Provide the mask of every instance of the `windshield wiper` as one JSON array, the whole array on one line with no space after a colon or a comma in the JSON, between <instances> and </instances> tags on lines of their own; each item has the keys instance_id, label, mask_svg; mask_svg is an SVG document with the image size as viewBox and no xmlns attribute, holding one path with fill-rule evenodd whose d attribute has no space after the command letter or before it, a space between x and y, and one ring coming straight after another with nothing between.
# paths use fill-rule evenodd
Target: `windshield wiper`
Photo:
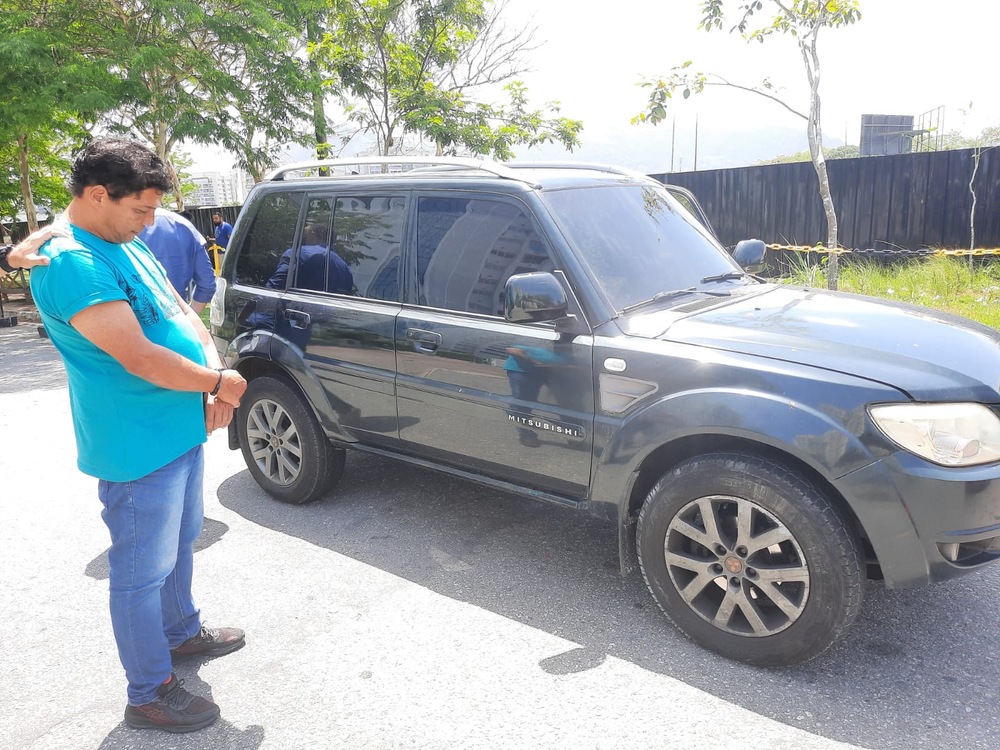
<instances>
[{"instance_id":1,"label":"windshield wiper","mask_svg":"<svg viewBox=\"0 0 1000 750\"><path fill-rule=\"evenodd\" d=\"M732 272L721 273L704 277L699 282L703 284L713 282L719 282L729 280L741 279L748 275L744 272L738 272L730 271Z\"/></svg>"},{"instance_id":2,"label":"windshield wiper","mask_svg":"<svg viewBox=\"0 0 1000 750\"><path fill-rule=\"evenodd\" d=\"M661 291L649 298L629 305L623 308L620 312L624 314L636 309L670 297L683 295L693 293L698 290L694 287L665 291Z\"/></svg>"},{"instance_id":3,"label":"windshield wiper","mask_svg":"<svg viewBox=\"0 0 1000 750\"><path fill-rule=\"evenodd\" d=\"M703 294L713 296L730 296L730 292L717 290L715 291L703 290L692 286L687 288L659 292L648 299L633 303L621 309L620 314L625 314L634 310L668 298L690 294Z\"/></svg>"}]
</instances>

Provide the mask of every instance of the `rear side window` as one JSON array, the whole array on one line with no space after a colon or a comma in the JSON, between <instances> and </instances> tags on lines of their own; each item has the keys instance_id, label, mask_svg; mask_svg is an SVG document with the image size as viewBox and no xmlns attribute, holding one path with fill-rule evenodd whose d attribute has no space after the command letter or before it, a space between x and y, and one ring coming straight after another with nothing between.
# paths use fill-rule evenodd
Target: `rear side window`
<instances>
[{"instance_id":1,"label":"rear side window","mask_svg":"<svg viewBox=\"0 0 1000 750\"><path fill-rule=\"evenodd\" d=\"M421 197L417 205L417 279L420 305L449 310L502 316L505 285L510 276L515 274L553 270L555 266L544 243L535 231L529 215L518 205L489 199L442 197Z\"/></svg>"},{"instance_id":2,"label":"rear side window","mask_svg":"<svg viewBox=\"0 0 1000 750\"><path fill-rule=\"evenodd\" d=\"M286 260L284 274L281 268L283 257L292 246L301 206L304 199L303 193L272 193L263 197L257 207L249 230L239 248L236 269L236 283L244 285L285 289L284 276L288 273Z\"/></svg>"},{"instance_id":3,"label":"rear side window","mask_svg":"<svg viewBox=\"0 0 1000 750\"><path fill-rule=\"evenodd\" d=\"M349 272L353 294L368 298L395 301L399 300L400 252L406 202L403 195L368 195L364 196L337 196L334 207L329 260L339 266L344 264ZM328 273L329 283L342 283L342 275Z\"/></svg>"}]
</instances>

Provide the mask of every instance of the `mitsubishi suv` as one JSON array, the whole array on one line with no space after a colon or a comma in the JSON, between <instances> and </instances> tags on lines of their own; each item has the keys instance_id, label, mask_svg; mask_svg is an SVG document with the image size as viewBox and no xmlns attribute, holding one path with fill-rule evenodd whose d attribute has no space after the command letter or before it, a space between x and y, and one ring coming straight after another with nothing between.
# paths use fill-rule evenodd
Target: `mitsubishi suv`
<instances>
[{"instance_id":1,"label":"mitsubishi suv","mask_svg":"<svg viewBox=\"0 0 1000 750\"><path fill-rule=\"evenodd\" d=\"M268 494L288 503L306 503L330 494L344 471L346 449L369 451L597 515L617 526L622 573L639 568L654 599L677 628L702 646L733 659L770 667L816 657L847 631L858 614L868 578L882 578L890 588L914 587L968 573L1000 557L1000 336L992 329L930 310L853 295L766 282L753 274L765 255L763 242L747 239L729 254L665 185L626 170L586 164L500 164L472 159L365 159L288 165L255 186L237 220L211 310L212 332L220 352L250 383L230 429L230 446L242 451L251 475Z\"/></svg>"}]
</instances>

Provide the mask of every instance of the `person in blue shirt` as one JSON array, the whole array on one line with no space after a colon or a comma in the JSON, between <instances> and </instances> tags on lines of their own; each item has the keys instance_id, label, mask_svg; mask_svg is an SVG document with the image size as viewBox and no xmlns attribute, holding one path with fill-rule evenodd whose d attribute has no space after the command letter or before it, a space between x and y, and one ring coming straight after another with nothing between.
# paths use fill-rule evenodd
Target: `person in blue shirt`
<instances>
[{"instance_id":1,"label":"person in blue shirt","mask_svg":"<svg viewBox=\"0 0 1000 750\"><path fill-rule=\"evenodd\" d=\"M328 229L320 225L305 225L303 232L302 243L298 253L297 273L294 282L296 288L347 294L355 294L353 276L349 266L328 243ZM265 284L266 288L285 289L294 249L289 247L281 256L275 271Z\"/></svg>"},{"instance_id":2,"label":"person in blue shirt","mask_svg":"<svg viewBox=\"0 0 1000 750\"><path fill-rule=\"evenodd\" d=\"M139 234L138 239L144 242L164 268L171 283L196 313L200 313L211 300L216 288L216 279L212 265L205 248L205 241L195 226L181 215L163 208L157 208L153 223Z\"/></svg>"},{"instance_id":3,"label":"person in blue shirt","mask_svg":"<svg viewBox=\"0 0 1000 750\"><path fill-rule=\"evenodd\" d=\"M232 226L227 222L224 221L220 212L214 212L212 215L212 222L215 228L214 233L215 242L222 248L226 249L233 230Z\"/></svg>"},{"instance_id":4,"label":"person in blue shirt","mask_svg":"<svg viewBox=\"0 0 1000 750\"><path fill-rule=\"evenodd\" d=\"M60 222L70 236L53 238L39 250L50 261L33 269L30 280L32 293L48 335L61 354L66 368L80 470L97 478L102 517L110 533L110 606L112 626L128 684L125 720L128 726L182 732L197 730L217 720L220 708L212 701L185 691L172 670L172 658L220 656L244 646L244 632L236 628L205 628L191 594L194 543L202 527L203 444L211 430L229 425L247 383L237 371L225 368L202 321L172 287L162 267L137 235L154 222L155 211L172 182L164 162L145 146L123 137L92 140L75 158L69 182L72 200Z\"/></svg>"}]
</instances>

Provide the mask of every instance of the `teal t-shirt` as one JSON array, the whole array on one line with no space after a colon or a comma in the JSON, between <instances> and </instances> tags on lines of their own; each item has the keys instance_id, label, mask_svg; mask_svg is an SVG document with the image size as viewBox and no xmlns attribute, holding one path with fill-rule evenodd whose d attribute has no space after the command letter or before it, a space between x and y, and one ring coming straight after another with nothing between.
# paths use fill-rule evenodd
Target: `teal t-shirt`
<instances>
[{"instance_id":1,"label":"teal t-shirt","mask_svg":"<svg viewBox=\"0 0 1000 750\"><path fill-rule=\"evenodd\" d=\"M114 245L72 225L72 238L54 238L40 251L51 259L50 265L34 268L30 276L31 290L49 337L63 357L67 372L80 471L114 483L134 480L155 471L206 440L203 394L164 389L127 372L123 366L76 331L69 322L74 315L91 306L120 300L128 302L148 339L202 365L207 362L201 340L171 293L164 270L141 241Z\"/></svg>"}]
</instances>

